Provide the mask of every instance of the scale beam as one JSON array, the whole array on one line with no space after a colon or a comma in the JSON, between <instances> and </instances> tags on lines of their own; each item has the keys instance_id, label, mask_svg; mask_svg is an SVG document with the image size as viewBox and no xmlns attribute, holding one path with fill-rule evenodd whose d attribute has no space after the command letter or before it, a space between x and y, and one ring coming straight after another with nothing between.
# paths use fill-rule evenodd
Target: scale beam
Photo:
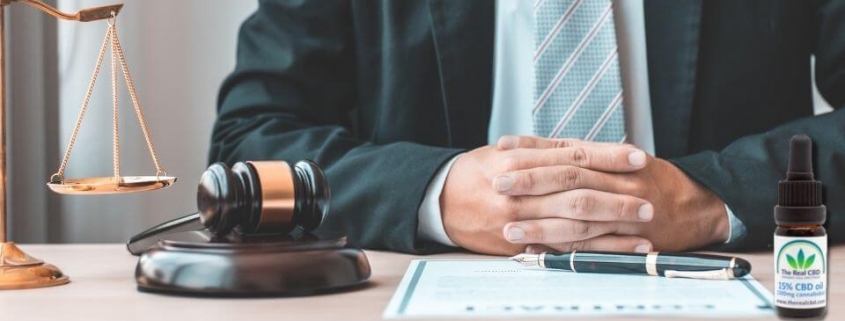
<instances>
[{"instance_id":1,"label":"scale beam","mask_svg":"<svg viewBox=\"0 0 845 321\"><path fill-rule=\"evenodd\" d=\"M38 0L0 0L0 5L4 5L12 1L16 1L27 4L34 7L59 19L83 22L87 22L107 19L112 17L112 13L116 16L122 8L124 4L119 4L95 7L83 9L75 13L71 14L63 12Z\"/></svg>"}]
</instances>

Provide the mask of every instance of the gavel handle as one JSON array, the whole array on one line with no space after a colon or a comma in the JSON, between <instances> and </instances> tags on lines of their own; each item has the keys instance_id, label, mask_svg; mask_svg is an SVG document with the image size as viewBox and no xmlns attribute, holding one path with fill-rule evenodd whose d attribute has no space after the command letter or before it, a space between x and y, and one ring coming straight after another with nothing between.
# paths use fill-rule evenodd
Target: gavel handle
<instances>
[{"instance_id":1,"label":"gavel handle","mask_svg":"<svg viewBox=\"0 0 845 321\"><path fill-rule=\"evenodd\" d=\"M164 235L180 232L201 230L205 228L201 222L199 213L195 213L180 218L174 219L153 227L134 236L127 242L127 248L130 253L136 256L140 255L149 248L159 242Z\"/></svg>"}]
</instances>

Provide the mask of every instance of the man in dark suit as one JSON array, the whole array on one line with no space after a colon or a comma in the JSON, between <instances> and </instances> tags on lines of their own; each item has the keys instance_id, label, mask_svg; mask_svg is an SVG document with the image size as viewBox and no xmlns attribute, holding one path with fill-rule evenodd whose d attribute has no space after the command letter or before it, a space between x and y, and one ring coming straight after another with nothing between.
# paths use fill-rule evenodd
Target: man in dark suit
<instances>
[{"instance_id":1,"label":"man in dark suit","mask_svg":"<svg viewBox=\"0 0 845 321\"><path fill-rule=\"evenodd\" d=\"M778 180L784 175L789 137L804 132L816 141L816 175L825 185L829 229L843 230L845 222L834 213L844 211L845 175L845 109L813 117L810 56L816 56L816 81L823 96L837 109L845 104L845 36L845 1L731 0L646 0L644 5L650 101L656 157L646 156L630 145L510 135L487 147L494 74L495 1L320 1L262 1L258 12L245 22L240 34L237 68L222 86L209 160L214 161L313 159L326 170L333 194L332 211L321 229L344 233L363 247L417 253L432 253L454 249L418 235L419 211L433 179L446 164L450 165L439 199L443 227L452 245L479 252L502 254L524 251L528 244L559 249L632 249L683 250L723 244L724 249L759 249L771 245ZM747 230L742 236L732 240L726 208ZM845 236L831 232L831 242L845 241ZM507 175L506 186L498 179Z\"/></svg>"}]
</instances>

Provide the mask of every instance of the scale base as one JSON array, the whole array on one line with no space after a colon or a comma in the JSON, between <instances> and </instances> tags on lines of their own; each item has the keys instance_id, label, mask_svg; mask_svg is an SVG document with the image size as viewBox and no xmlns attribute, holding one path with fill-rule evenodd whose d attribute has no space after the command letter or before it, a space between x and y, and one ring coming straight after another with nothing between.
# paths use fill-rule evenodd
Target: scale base
<instances>
[{"instance_id":1,"label":"scale base","mask_svg":"<svg viewBox=\"0 0 845 321\"><path fill-rule=\"evenodd\" d=\"M9 290L48 287L62 285L69 283L69 277L64 275L60 269L51 264L44 263L42 260L31 257L18 248L16 244L11 242L0 242L0 290Z\"/></svg>"}]
</instances>

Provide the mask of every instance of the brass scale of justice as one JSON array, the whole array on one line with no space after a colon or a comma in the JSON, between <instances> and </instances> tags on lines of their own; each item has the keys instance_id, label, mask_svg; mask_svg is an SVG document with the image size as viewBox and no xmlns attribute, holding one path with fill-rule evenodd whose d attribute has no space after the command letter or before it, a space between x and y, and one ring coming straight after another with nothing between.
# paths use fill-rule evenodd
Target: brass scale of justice
<instances>
[{"instance_id":1,"label":"brass scale of justice","mask_svg":"<svg viewBox=\"0 0 845 321\"><path fill-rule=\"evenodd\" d=\"M5 7L17 2L29 5L60 19L81 22L107 20L108 26L84 99L64 155L57 172L51 176L47 185L53 191L60 194L87 195L119 194L155 190L175 184L176 178L168 175L160 164L153 145L137 96L116 30L116 18L124 4L117 4L83 9L73 14L65 13L37 0L0 0L0 112L3 109L5 96L3 71L5 63L5 56L3 50ZM84 118L87 112L92 93L104 62L107 48L111 51L111 71L113 110L113 177L65 178L64 174ZM6 213L4 208L0 208L0 276L0 290L35 288L68 284L69 278L53 265L28 255L6 239L5 228ZM118 61L148 148L156 169L155 176L121 176L120 167L118 113ZM5 192L5 183L0 181L0 193ZM0 132L5 117L0 113ZM5 146L0 142L0 151L5 151ZM4 135L0 135L0 141L4 141Z\"/></svg>"},{"instance_id":2,"label":"brass scale of justice","mask_svg":"<svg viewBox=\"0 0 845 321\"><path fill-rule=\"evenodd\" d=\"M90 81L79 113L64 155L59 168L47 184L52 191L62 194L85 195L119 194L153 190L163 188L171 185L176 182L176 177L168 176L159 161L147 127L116 30L116 18L123 4L99 8L101 12L108 12L108 28L99 53L93 74ZM84 118L87 112L92 93L98 78L108 46L111 50L111 70L113 113L113 177L103 177L65 178L64 173L73 149ZM152 176L121 176L120 169L119 135L118 118L118 61L132 102L150 154L156 168L156 173Z\"/></svg>"}]
</instances>

